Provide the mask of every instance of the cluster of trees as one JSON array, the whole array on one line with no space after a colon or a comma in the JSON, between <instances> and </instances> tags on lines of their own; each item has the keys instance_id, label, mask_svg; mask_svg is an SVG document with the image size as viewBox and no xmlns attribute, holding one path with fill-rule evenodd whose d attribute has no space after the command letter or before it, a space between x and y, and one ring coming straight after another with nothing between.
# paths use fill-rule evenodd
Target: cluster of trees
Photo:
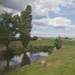
<instances>
[{"instance_id":1,"label":"cluster of trees","mask_svg":"<svg viewBox=\"0 0 75 75\"><path fill-rule=\"evenodd\" d=\"M30 40L30 34L32 27L32 23L31 25L32 19L31 11L32 12L31 6L28 5L26 9L25 10L21 12L21 16L17 15L13 16L12 14L6 12L0 15L0 44L7 46L6 47L6 51L5 55L7 62L7 67L9 67L9 62L12 56L11 57L12 54L11 49L10 51L9 47L10 42L17 40L20 40L21 41L23 46L23 50L26 48ZM17 39L16 36L18 33L19 35L19 36Z\"/></svg>"}]
</instances>

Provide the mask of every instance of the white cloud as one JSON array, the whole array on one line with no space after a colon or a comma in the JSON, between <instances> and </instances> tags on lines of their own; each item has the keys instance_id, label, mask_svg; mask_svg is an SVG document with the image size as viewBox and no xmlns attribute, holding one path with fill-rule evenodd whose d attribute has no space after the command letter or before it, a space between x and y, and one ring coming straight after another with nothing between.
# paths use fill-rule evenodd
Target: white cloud
<instances>
[{"instance_id":1,"label":"white cloud","mask_svg":"<svg viewBox=\"0 0 75 75\"><path fill-rule=\"evenodd\" d=\"M33 19L32 23L33 21L33 24L38 24L42 26L43 25L48 25L51 20L49 19L51 18L44 18L40 19Z\"/></svg>"},{"instance_id":2,"label":"white cloud","mask_svg":"<svg viewBox=\"0 0 75 75\"><path fill-rule=\"evenodd\" d=\"M75 3L74 0L34 0L34 2L31 2L31 3L33 10L33 15L39 17L37 16L42 17L47 17L48 16L48 12L51 11L55 12L56 13L62 11L60 7L61 5L61 7L70 8L68 7L72 8L70 7L75 7Z\"/></svg>"},{"instance_id":3,"label":"white cloud","mask_svg":"<svg viewBox=\"0 0 75 75\"><path fill-rule=\"evenodd\" d=\"M52 18L47 18L37 19L39 20L35 19L33 20L33 24L37 25L33 27L39 28L37 27L39 27L43 29L43 28L48 28L48 26L59 27L64 27L66 29L74 29L75 27L74 25L71 25L71 23L72 23L70 19L63 17L58 17L51 19ZM45 26L46 26L47 27L45 27Z\"/></svg>"},{"instance_id":4,"label":"white cloud","mask_svg":"<svg viewBox=\"0 0 75 75\"><path fill-rule=\"evenodd\" d=\"M43 26L37 25L33 25L33 28L40 29L45 29L49 27L47 26Z\"/></svg>"},{"instance_id":5,"label":"white cloud","mask_svg":"<svg viewBox=\"0 0 75 75\"><path fill-rule=\"evenodd\" d=\"M64 17L57 17L53 19L52 18L50 23L51 25L56 27L57 26L65 26L66 27L70 25L71 24L71 20L68 19Z\"/></svg>"},{"instance_id":6,"label":"white cloud","mask_svg":"<svg viewBox=\"0 0 75 75\"><path fill-rule=\"evenodd\" d=\"M66 30L75 29L75 25L69 25L66 29Z\"/></svg>"},{"instance_id":7,"label":"white cloud","mask_svg":"<svg viewBox=\"0 0 75 75\"><path fill-rule=\"evenodd\" d=\"M15 12L14 15L16 14L20 15L20 11L24 10L25 9L27 5L31 5L32 7L33 22L33 28L34 30L30 33L33 35L38 35L42 36L40 35L45 36L54 36L54 37L58 35L59 37L59 34L63 36L72 35L70 36L74 35L75 37L75 35L70 33L70 34L58 32L59 33L52 31L50 31L54 33L45 32L47 28L51 26L56 28L60 28L64 29L63 28L67 30L74 29L75 29L75 25L72 25L72 21L69 19L65 17L58 17L52 18L52 19L48 17L50 15L48 15L49 13L48 12L52 11L57 14L64 15L68 15L69 13L66 14L66 11L64 10L62 11L63 6L65 8L63 9L74 8L75 8L75 0L0 0L0 13L3 13L1 12L6 11L10 13L11 12ZM72 11L72 13L75 13L75 11ZM38 31L35 31L36 30Z\"/></svg>"},{"instance_id":8,"label":"white cloud","mask_svg":"<svg viewBox=\"0 0 75 75\"><path fill-rule=\"evenodd\" d=\"M75 10L71 12L73 13L74 14L75 14Z\"/></svg>"},{"instance_id":9,"label":"white cloud","mask_svg":"<svg viewBox=\"0 0 75 75\"><path fill-rule=\"evenodd\" d=\"M33 16L34 18L38 18L47 17L48 15L49 10L50 11L57 12L61 11L60 5L61 6L66 8L67 7L73 7L74 9L75 5L75 0L31 0L33 1L29 0L1 0L3 1L0 0L0 5L2 5L8 8L15 9L17 12L17 10L21 11L25 9L27 5L31 5L32 7Z\"/></svg>"},{"instance_id":10,"label":"white cloud","mask_svg":"<svg viewBox=\"0 0 75 75\"><path fill-rule=\"evenodd\" d=\"M51 33L47 32L38 31L34 31L30 34L32 34L32 36L36 36L43 37L59 37L57 36L66 37L74 37L75 35L75 33L67 32L63 33L65 32L51 32L53 33L49 32Z\"/></svg>"},{"instance_id":11,"label":"white cloud","mask_svg":"<svg viewBox=\"0 0 75 75\"><path fill-rule=\"evenodd\" d=\"M33 22L33 27L36 29L45 29L51 26L56 27L63 27L67 30L71 29L75 29L75 27L73 24L72 26L72 21L70 19L63 17L57 17L52 19L47 17L49 16L48 13L49 11L53 11L53 12L58 14L59 13L64 15L65 13L64 14L59 12L63 12L62 11L61 7L68 8L75 8L75 0L0 0L0 13L3 9L4 10L8 12L12 12L15 11L15 14L13 15L18 14L20 15L20 11L24 10L29 3L32 7ZM31 33L36 34L46 34L44 32L40 32L39 30L39 32L35 31Z\"/></svg>"},{"instance_id":12,"label":"white cloud","mask_svg":"<svg viewBox=\"0 0 75 75\"><path fill-rule=\"evenodd\" d=\"M0 14L6 12L10 13L14 11L13 10L9 8L5 7L2 5L0 5Z\"/></svg>"},{"instance_id":13,"label":"white cloud","mask_svg":"<svg viewBox=\"0 0 75 75\"><path fill-rule=\"evenodd\" d=\"M32 35L45 35L47 33L40 31L32 31Z\"/></svg>"},{"instance_id":14,"label":"white cloud","mask_svg":"<svg viewBox=\"0 0 75 75\"><path fill-rule=\"evenodd\" d=\"M17 15L21 16L21 12L16 12L15 10L15 14L14 12L13 16L16 15Z\"/></svg>"}]
</instances>

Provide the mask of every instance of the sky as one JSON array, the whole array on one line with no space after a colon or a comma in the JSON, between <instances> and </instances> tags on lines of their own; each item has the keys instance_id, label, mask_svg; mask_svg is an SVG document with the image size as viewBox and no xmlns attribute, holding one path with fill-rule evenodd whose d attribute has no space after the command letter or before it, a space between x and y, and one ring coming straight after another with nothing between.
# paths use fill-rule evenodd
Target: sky
<instances>
[{"instance_id":1,"label":"sky","mask_svg":"<svg viewBox=\"0 0 75 75\"><path fill-rule=\"evenodd\" d=\"M32 26L31 36L46 37L59 37L57 36L66 37L75 37L75 0L0 0L0 15L3 11L7 11L9 13L13 13L13 15L17 15L16 14L20 15L20 13L23 9L24 11L27 5L31 5L32 9L32 14L33 18L32 22L33 28Z\"/></svg>"}]
</instances>

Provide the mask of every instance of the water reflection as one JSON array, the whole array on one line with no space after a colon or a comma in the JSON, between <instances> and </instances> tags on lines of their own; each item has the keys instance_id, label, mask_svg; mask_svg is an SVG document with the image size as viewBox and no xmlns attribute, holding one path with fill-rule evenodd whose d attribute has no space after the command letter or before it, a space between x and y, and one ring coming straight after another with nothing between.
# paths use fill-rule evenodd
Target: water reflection
<instances>
[{"instance_id":1,"label":"water reflection","mask_svg":"<svg viewBox=\"0 0 75 75\"><path fill-rule=\"evenodd\" d=\"M30 59L27 55L26 53L22 54L24 55L21 62L21 66L23 66L29 64L30 64Z\"/></svg>"},{"instance_id":2,"label":"water reflection","mask_svg":"<svg viewBox=\"0 0 75 75\"><path fill-rule=\"evenodd\" d=\"M37 61L35 60L43 58L49 55L49 52L38 52L36 53L32 53L30 57L31 61L31 64L35 62L33 61Z\"/></svg>"},{"instance_id":3,"label":"water reflection","mask_svg":"<svg viewBox=\"0 0 75 75\"><path fill-rule=\"evenodd\" d=\"M34 62L35 60L43 58L47 56L48 56L49 53L47 52L41 52L33 53L27 52L26 54L22 54L19 56L14 56L14 58L12 58L10 62L10 66L17 65L21 65L19 64L23 65L26 64L24 65L29 64L35 63Z\"/></svg>"},{"instance_id":4,"label":"water reflection","mask_svg":"<svg viewBox=\"0 0 75 75\"><path fill-rule=\"evenodd\" d=\"M47 56L48 56L49 52L41 52L33 53L27 52L27 53L19 55L18 57L18 55L13 57L10 62L9 65L12 66L18 66L16 67L20 66L24 66L25 65L34 63L35 60L43 58ZM0 61L0 72L3 72L2 71L6 65L6 61ZM2 73L0 73L0 74L1 74Z\"/></svg>"}]
</instances>

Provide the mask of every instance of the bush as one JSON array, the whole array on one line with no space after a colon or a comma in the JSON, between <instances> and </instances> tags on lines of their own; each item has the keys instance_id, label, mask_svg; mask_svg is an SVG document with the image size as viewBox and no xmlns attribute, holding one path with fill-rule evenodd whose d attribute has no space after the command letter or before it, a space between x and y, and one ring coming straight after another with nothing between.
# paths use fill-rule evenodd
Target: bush
<instances>
[{"instance_id":1,"label":"bush","mask_svg":"<svg viewBox=\"0 0 75 75\"><path fill-rule=\"evenodd\" d=\"M46 52L50 52L50 54L53 48L53 46L34 46L30 45L28 48L29 52L43 52L41 51Z\"/></svg>"},{"instance_id":2,"label":"bush","mask_svg":"<svg viewBox=\"0 0 75 75\"><path fill-rule=\"evenodd\" d=\"M63 38L66 39L70 39L67 37Z\"/></svg>"},{"instance_id":3,"label":"bush","mask_svg":"<svg viewBox=\"0 0 75 75\"><path fill-rule=\"evenodd\" d=\"M55 43L56 44L54 44L57 49L63 48L64 46L64 39L60 37L58 37L57 39L56 37Z\"/></svg>"},{"instance_id":4,"label":"bush","mask_svg":"<svg viewBox=\"0 0 75 75\"><path fill-rule=\"evenodd\" d=\"M32 40L37 40L38 38L39 37L35 36L30 39Z\"/></svg>"}]
</instances>

